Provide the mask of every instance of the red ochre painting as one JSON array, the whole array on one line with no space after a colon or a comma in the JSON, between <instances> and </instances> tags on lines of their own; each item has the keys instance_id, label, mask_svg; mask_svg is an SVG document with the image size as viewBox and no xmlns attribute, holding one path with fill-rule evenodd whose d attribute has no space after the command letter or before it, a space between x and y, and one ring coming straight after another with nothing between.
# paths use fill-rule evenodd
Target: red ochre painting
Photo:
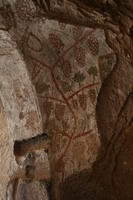
<instances>
[{"instance_id":1,"label":"red ochre painting","mask_svg":"<svg viewBox=\"0 0 133 200\"><path fill-rule=\"evenodd\" d=\"M23 35L21 43L21 47L25 57L28 69L30 73L33 84L34 83L42 113L44 130L48 134L51 139L51 148L49 153L50 157L52 170L59 182L63 180L74 172L90 168L95 161L100 143L100 141L95 118L95 109L98 95L102 82L112 70L115 63L115 55L106 44L104 34L102 30L74 26L57 22L53 20L45 20L47 19L39 20L39 19L29 24Z\"/></svg>"}]
</instances>

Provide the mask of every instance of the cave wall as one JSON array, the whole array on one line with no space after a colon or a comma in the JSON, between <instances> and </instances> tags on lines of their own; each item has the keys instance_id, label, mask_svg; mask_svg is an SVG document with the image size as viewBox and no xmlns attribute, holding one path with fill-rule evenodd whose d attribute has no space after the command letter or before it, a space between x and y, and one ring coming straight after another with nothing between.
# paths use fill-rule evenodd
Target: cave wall
<instances>
[{"instance_id":1,"label":"cave wall","mask_svg":"<svg viewBox=\"0 0 133 200\"><path fill-rule=\"evenodd\" d=\"M87 28L80 26L75 26L51 20L44 18L40 19L37 15L37 11L32 2L22 1L17 1L14 8L14 14L10 16L10 22L5 25L9 26L12 21L12 25L9 31L12 39L17 46L17 48L23 58L29 73L30 79L34 86L36 91L34 94L38 99L39 104L42 117L43 131L47 133L51 142L48 154L51 168L51 173L54 195L58 197L58 185L69 176L76 172L79 172L85 169L91 171L92 165L96 159L100 145L100 141L96 123L95 113L95 109L97 101L97 96L103 81L111 71L115 63L115 54L108 46L105 41L104 31L97 29ZM27 128L31 131L31 134L25 132L22 138L17 131L13 132L18 136L13 140L17 139L20 140L32 137L36 134L42 131L33 129L32 125L35 121L39 127L41 127L36 119L36 114L32 112L30 118L28 118L28 124ZM23 122L26 118L23 112L20 108L25 100L19 92L21 80L19 75L18 78L14 84L14 88L21 101L19 105L20 112L19 115L20 120ZM43 161L38 161L38 170L46 174L48 168L47 162L47 158L45 159L45 152L41 152L38 154L43 156ZM24 185L19 183L22 181L17 180L18 182L14 194L16 191L15 198L21 199L23 195L18 195L19 192ZM31 166L33 165L37 166L37 161L28 161L31 160L26 157L24 162L19 161L21 165L25 165L25 162L32 162ZM34 158L36 160L37 160L37 153L35 152ZM47 167L44 167L41 171L41 165L46 165ZM35 175L33 179L39 179L37 175ZM29 106L30 102L26 102L26 105ZM18 179L23 177L18 174ZM28 99L30 95L27 94ZM12 183L16 186L15 182Z\"/></svg>"},{"instance_id":2,"label":"cave wall","mask_svg":"<svg viewBox=\"0 0 133 200\"><path fill-rule=\"evenodd\" d=\"M74 173L86 169L91 170L92 165L96 159L100 143L96 122L95 113L95 109L97 98L102 82L111 71L115 62L115 55L106 44L104 34L102 30L74 26L43 19L31 23L24 34L21 48L24 54L27 65L32 81L35 86L41 109L43 120L43 126L44 130L49 136L51 140L51 144L49 152L49 157L51 165L51 170L53 182L57 190L57 185L63 181L69 176Z\"/></svg>"},{"instance_id":3,"label":"cave wall","mask_svg":"<svg viewBox=\"0 0 133 200\"><path fill-rule=\"evenodd\" d=\"M21 107L25 101L24 97L29 99L38 98L35 105L39 106L35 114L33 110L27 120L27 129L23 131L19 132L20 127L16 130L12 129L15 136L14 140L20 140L32 137L42 132L40 127L43 126L43 131L47 133L51 142L48 153L51 170L51 179L54 186L54 195L58 198L58 187L60 183L75 172L79 172L85 169L91 171L92 165L96 159L100 145L100 140L96 123L95 110L97 101L97 97L102 83L107 76L112 70L116 60L114 52L109 48L105 41L104 31L97 29L88 28L66 24L52 20L46 20L45 18L39 19L36 9L33 4L26 1L16 1L13 15L8 17L6 27L11 27L9 31L12 39L17 46L15 47L19 53L24 63L29 74L30 80L27 86L21 86L21 82L26 79L25 74L22 81L20 78L21 70L18 74L14 68L12 77L17 76L16 81L13 86L13 90L15 90L15 98L18 98L18 105L19 113L14 120L16 124L18 117L23 123L27 117ZM20 179L16 185L15 180L12 184L16 186L15 198L22 199L25 192L21 192L22 188L31 188L30 184L26 182L23 184ZM35 95L25 94L25 97L19 92L19 88L28 88L32 81L36 92L31 86L31 90ZM31 166L37 164L37 154L35 151L34 161L26 157L26 162L32 162ZM42 186L32 180L35 187L43 188L45 184ZM25 105L29 108L30 104L34 107L32 102L26 101ZM44 165L48 160L44 158L43 162L39 161L39 165ZM45 156L45 152L40 152L39 155ZM40 122L35 118L39 115ZM37 129L32 125L36 122ZM40 175L34 175L34 180ZM26 163L20 162L21 167ZM22 178L18 173L17 179ZM40 111L42 116L42 125L41 122ZM47 171L47 167L41 172ZM31 191L38 193L39 189L35 191ZM29 194L27 191L27 199ZM6 51L4 54L7 55ZM38 167L40 171L42 170ZM25 106L26 113L27 111Z\"/></svg>"},{"instance_id":4,"label":"cave wall","mask_svg":"<svg viewBox=\"0 0 133 200\"><path fill-rule=\"evenodd\" d=\"M26 39L23 36L30 26L32 22L40 18L45 20L44 16L50 19L55 19L61 22L65 22L77 25L84 25L88 27L101 28L104 30L106 37L106 41L116 54L117 60L116 64L112 72L103 83L98 96L98 100L96 109L98 129L100 135L101 147L96 161L93 167L92 173L89 174L89 170L78 172L77 170L77 174L73 174L67 178L59 185L63 186L61 190L61 199L79 199L108 200L128 200L133 199L132 186L133 188L132 169L132 112L133 71L132 64L133 57L132 54L133 43L132 39L133 35L133 5L132 0L128 0L124 1L120 0L91 0L87 1L71 0L32 0L28 1L24 0L18 1L14 0L10 2L7 0L9 4L5 5L4 1L0 1L0 5L4 5L1 9L2 18L7 19L3 21L0 20L2 30L10 31L13 40L17 39L17 43L20 49L24 52L21 45L25 42L21 38ZM33 167L28 166L26 174L32 178ZM60 182L58 176L52 176L55 177L51 179L54 184ZM31 144L31 141L36 141L34 137L33 140L24 141L20 144L26 147L27 142ZM13 187L17 188L17 182L16 180ZM57 190L56 196L58 199L58 188L53 187ZM37 36L30 34L30 39ZM49 147L48 155L52 155ZM59 175L59 172L50 174ZM54 42L56 37L52 36ZM55 74L51 73L53 79ZM60 87L57 91L61 92ZM51 163L51 170L52 168L52 161Z\"/></svg>"},{"instance_id":5,"label":"cave wall","mask_svg":"<svg viewBox=\"0 0 133 200\"><path fill-rule=\"evenodd\" d=\"M1 118L0 123L0 133L1 143L0 160L1 162L0 167L1 171L0 176L1 181L0 182L0 197L2 200L5 199L6 191L7 186L10 179L14 179L15 173L21 167L17 163L15 158L14 151L14 144L15 140L21 140L35 136L42 132L42 120L39 106L37 98L35 94L35 91L33 87L30 79L28 73L25 63L22 57L19 53L17 49L17 43L13 42L8 32L1 30L0 33L0 54L1 58L0 63L1 61L0 70L0 114Z\"/></svg>"}]
</instances>

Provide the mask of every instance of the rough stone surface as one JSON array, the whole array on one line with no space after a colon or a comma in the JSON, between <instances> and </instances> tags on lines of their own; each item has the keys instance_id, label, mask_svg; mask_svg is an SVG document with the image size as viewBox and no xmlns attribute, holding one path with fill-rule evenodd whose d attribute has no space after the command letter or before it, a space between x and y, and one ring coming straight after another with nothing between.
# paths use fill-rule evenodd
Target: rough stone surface
<instances>
[{"instance_id":1,"label":"rough stone surface","mask_svg":"<svg viewBox=\"0 0 133 200\"><path fill-rule=\"evenodd\" d=\"M27 27L21 22L14 31L11 32L17 43L23 53L32 81L36 89L42 114L44 131L48 134L51 139L51 145L49 151L49 155L51 167L54 195L58 196L58 188L60 183L75 172L87 169L91 170L92 165L96 159L96 158L100 144L95 117L95 108L99 91L101 84L113 68L115 61L115 55L111 50L106 43L103 31L98 29L96 30L89 28L74 26L51 20L41 19L35 18L29 25L27 21ZM19 16L23 16L21 12L21 15L17 15L16 20L19 23L21 19Z\"/></svg>"},{"instance_id":2,"label":"rough stone surface","mask_svg":"<svg viewBox=\"0 0 133 200\"><path fill-rule=\"evenodd\" d=\"M35 181L31 182L27 182L21 181L20 182L18 186L18 193L16 195L16 199L21 200L21 199L34 200L38 199L39 200L48 199L47 192L45 186L45 184Z\"/></svg>"},{"instance_id":3,"label":"rough stone surface","mask_svg":"<svg viewBox=\"0 0 133 200\"><path fill-rule=\"evenodd\" d=\"M1 117L3 116L3 124L1 119L1 139L6 141L1 143L3 143L1 147L1 170L2 174L1 175L5 178L1 178L0 187L0 195L1 199L5 199L5 193L2 189L3 187L4 191L8 182L10 177L12 177L19 166L16 164L15 157L13 153L13 146L15 140L20 140L28 138L36 135L42 133L42 122L39 108L37 99L27 71L26 66L22 57L18 52L16 48L16 44L12 41L8 33L4 31L0 31L0 46L1 52L0 79L0 83L1 91L0 89L1 105ZM19 117L22 112L23 118Z\"/></svg>"},{"instance_id":4,"label":"rough stone surface","mask_svg":"<svg viewBox=\"0 0 133 200\"><path fill-rule=\"evenodd\" d=\"M133 199L133 193L131 189L133 185L132 176L132 106L133 79L132 56L133 44L132 46L133 26L133 5L131 0L124 1L116 0L99 0L87 1L69 0L59 1L16 0L1 2L0 16L1 38L1 79L1 94L2 120L5 127L1 126L1 132L8 133L4 139L6 146L1 146L1 152L7 152L6 156L7 168L4 169L4 164L5 154L1 154L2 168L6 174L2 187L3 200L5 199L6 185L9 183L7 191L9 197L23 199L23 188L25 191L25 198L29 199L33 196L29 196L31 189L41 199L43 195L41 192L43 187L39 181L49 181L51 171L52 193L52 200L78 199L113 200L129 200ZM38 144L42 142L36 137L34 147L29 147L34 151L25 155L19 157L20 151L14 155L13 149L14 141L32 138L40 132L43 125L43 131L48 134L51 143L48 149L42 151L38 150ZM100 28L104 29L107 45L102 31L95 28ZM48 20L44 17L52 18L60 21L59 22ZM92 28L85 28L80 25L90 26ZM40 177L43 172L47 176ZM9 45L5 45L5 39ZM43 156L42 163L39 162ZM19 63L19 68L15 67ZM35 85L36 93L33 88ZM24 147L23 142L21 146ZM12 166L14 170L12 173Z\"/></svg>"},{"instance_id":5,"label":"rough stone surface","mask_svg":"<svg viewBox=\"0 0 133 200\"><path fill-rule=\"evenodd\" d=\"M29 181L15 180L15 181L9 184L7 194L7 199L10 200L15 200L13 199L22 200L37 200L35 199L41 200L48 199L47 193L45 185L45 183L36 181ZM14 190L17 189L17 191Z\"/></svg>"}]
</instances>

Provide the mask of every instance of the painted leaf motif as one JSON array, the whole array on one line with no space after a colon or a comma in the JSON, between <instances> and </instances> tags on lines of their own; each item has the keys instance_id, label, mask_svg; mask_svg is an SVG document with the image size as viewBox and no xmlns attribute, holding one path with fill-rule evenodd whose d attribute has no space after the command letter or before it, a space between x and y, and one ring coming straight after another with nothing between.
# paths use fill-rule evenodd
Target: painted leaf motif
<instances>
[{"instance_id":1,"label":"painted leaf motif","mask_svg":"<svg viewBox=\"0 0 133 200\"><path fill-rule=\"evenodd\" d=\"M93 77L93 84L95 81L95 77L99 76L98 75L98 72L96 66L91 66L87 72L89 72L87 73Z\"/></svg>"},{"instance_id":2,"label":"painted leaf motif","mask_svg":"<svg viewBox=\"0 0 133 200\"><path fill-rule=\"evenodd\" d=\"M97 76L98 74L98 72L96 66L91 66L88 71L87 71L89 75Z\"/></svg>"},{"instance_id":3,"label":"painted leaf motif","mask_svg":"<svg viewBox=\"0 0 133 200\"><path fill-rule=\"evenodd\" d=\"M75 82L76 82L80 83L84 81L85 77L84 74L79 71L74 75L74 78L73 78Z\"/></svg>"},{"instance_id":4,"label":"painted leaf motif","mask_svg":"<svg viewBox=\"0 0 133 200\"><path fill-rule=\"evenodd\" d=\"M66 94L66 92L70 92L72 87L72 86L65 81L62 81L61 84L63 90Z\"/></svg>"}]
</instances>

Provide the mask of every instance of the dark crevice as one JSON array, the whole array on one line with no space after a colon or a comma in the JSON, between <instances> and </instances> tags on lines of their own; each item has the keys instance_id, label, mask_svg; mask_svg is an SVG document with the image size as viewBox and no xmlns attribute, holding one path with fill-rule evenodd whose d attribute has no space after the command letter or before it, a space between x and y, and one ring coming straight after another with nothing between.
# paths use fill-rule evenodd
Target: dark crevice
<instances>
[{"instance_id":1,"label":"dark crevice","mask_svg":"<svg viewBox=\"0 0 133 200\"><path fill-rule=\"evenodd\" d=\"M32 138L20 141L15 141L14 146L14 152L15 156L23 156L28 153L33 152L36 150L43 149L46 151L47 149L48 151L49 142L48 135L46 133L42 133L42 134L35 137L32 137Z\"/></svg>"}]
</instances>

